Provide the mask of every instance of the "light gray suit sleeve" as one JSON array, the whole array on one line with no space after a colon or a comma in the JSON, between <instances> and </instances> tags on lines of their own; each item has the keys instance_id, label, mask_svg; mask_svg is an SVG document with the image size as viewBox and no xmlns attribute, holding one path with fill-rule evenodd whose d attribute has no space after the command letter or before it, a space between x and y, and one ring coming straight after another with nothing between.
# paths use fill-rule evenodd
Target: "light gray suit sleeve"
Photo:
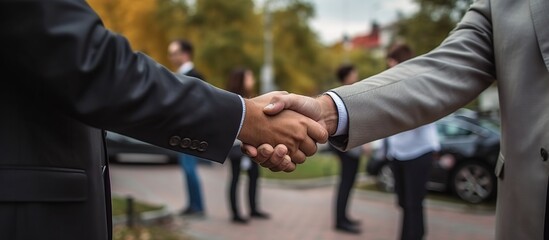
<instances>
[{"instance_id":1,"label":"light gray suit sleeve","mask_svg":"<svg viewBox=\"0 0 549 240\"><path fill-rule=\"evenodd\" d=\"M492 31L490 6L488 1L481 0L474 3L457 26L443 42L439 47L428 53L410 60L382 73L369 78L352 85L339 87L333 90L343 101L348 111L349 126L348 135L331 138L330 142L339 149L346 150L371 141L382 138L435 121L465 105L474 99L485 89L492 84L495 78L494 55L492 40ZM424 29L427 35L429 29Z\"/></svg>"}]
</instances>

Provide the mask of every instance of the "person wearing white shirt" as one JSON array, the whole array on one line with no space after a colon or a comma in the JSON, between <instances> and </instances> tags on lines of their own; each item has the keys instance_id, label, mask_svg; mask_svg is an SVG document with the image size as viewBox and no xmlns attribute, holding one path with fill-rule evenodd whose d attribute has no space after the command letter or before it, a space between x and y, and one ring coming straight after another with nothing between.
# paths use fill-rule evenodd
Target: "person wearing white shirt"
<instances>
[{"instance_id":1,"label":"person wearing white shirt","mask_svg":"<svg viewBox=\"0 0 549 240\"><path fill-rule=\"evenodd\" d=\"M418 240L423 238L425 234L425 229L423 209L423 202L427 193L426 186L429 177L435 154L440 150L440 145L435 124L431 123L417 128L396 134L389 137L387 141L387 153L393 173L395 182L395 191L397 196L398 204L402 211L401 224L400 239L405 240ZM413 53L409 46L402 44L396 44L389 49L387 56L387 65L390 68L413 57Z\"/></svg>"}]
</instances>

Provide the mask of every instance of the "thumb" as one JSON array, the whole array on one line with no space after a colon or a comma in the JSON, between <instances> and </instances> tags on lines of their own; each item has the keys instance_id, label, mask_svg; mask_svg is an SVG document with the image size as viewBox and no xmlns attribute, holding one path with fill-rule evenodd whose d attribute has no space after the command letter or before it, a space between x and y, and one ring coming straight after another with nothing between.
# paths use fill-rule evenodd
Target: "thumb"
<instances>
[{"instance_id":1,"label":"thumb","mask_svg":"<svg viewBox=\"0 0 549 240\"><path fill-rule=\"evenodd\" d=\"M263 112L268 115L275 115L287 108L285 103L282 101L280 101L273 99L273 101L266 106L264 107Z\"/></svg>"},{"instance_id":2,"label":"thumb","mask_svg":"<svg viewBox=\"0 0 549 240\"><path fill-rule=\"evenodd\" d=\"M275 115L286 109L291 110L297 112L314 120L317 121L319 120L321 116L320 105L316 99L309 97L300 95L292 94L285 95L274 96L266 107L264 107L263 112L268 115Z\"/></svg>"}]
</instances>

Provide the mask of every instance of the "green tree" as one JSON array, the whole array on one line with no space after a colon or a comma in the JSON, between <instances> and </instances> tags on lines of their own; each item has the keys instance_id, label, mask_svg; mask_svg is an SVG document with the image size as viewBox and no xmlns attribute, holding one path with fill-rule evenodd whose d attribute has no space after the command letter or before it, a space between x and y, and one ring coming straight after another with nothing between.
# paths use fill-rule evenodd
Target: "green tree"
<instances>
[{"instance_id":1,"label":"green tree","mask_svg":"<svg viewBox=\"0 0 549 240\"><path fill-rule=\"evenodd\" d=\"M190 38L196 48L195 61L199 68L204 72L205 76L209 82L220 87L224 87L229 74L235 67L243 66L251 68L257 73L260 65L261 50L260 17L254 11L254 4L252 0L234 0L230 1L218 0L197 0L188 20L188 26L194 31Z\"/></svg>"},{"instance_id":2,"label":"green tree","mask_svg":"<svg viewBox=\"0 0 549 240\"><path fill-rule=\"evenodd\" d=\"M341 42L328 48L323 54L328 61L328 65L323 72L324 76L320 83L324 91L342 85L337 79L335 73L340 65L346 63L353 64L357 69L360 79L364 79L379 73L386 69L385 59L374 53L373 51L360 48L346 50Z\"/></svg>"},{"instance_id":3,"label":"green tree","mask_svg":"<svg viewBox=\"0 0 549 240\"><path fill-rule=\"evenodd\" d=\"M309 27L309 21L314 15L314 8L312 4L308 2L300 0L288 0L284 6L277 9L273 12L274 58L276 83L281 89L302 94L312 95L316 94L320 91L319 86L320 81L325 75L327 70L328 62L322 58L324 49L313 30Z\"/></svg>"},{"instance_id":4,"label":"green tree","mask_svg":"<svg viewBox=\"0 0 549 240\"><path fill-rule=\"evenodd\" d=\"M255 0L197 0L193 1L183 0L144 0L140 1L120 0L89 0L90 4L99 14L108 28L127 37L130 43L135 50L144 52L170 68L165 51L170 41L177 38L189 39L195 47L195 64L204 74L208 82L220 87L224 87L228 75L233 68L242 66L251 68L259 79L260 69L263 63L264 46L263 39L263 13L254 4ZM319 85L328 79L334 80L326 72L332 70L330 54L321 44L309 25L309 21L314 15L314 6L306 0L279 0L277 7L272 11L274 47L274 63L275 83L283 90L311 95L323 90Z\"/></svg>"},{"instance_id":5,"label":"green tree","mask_svg":"<svg viewBox=\"0 0 549 240\"><path fill-rule=\"evenodd\" d=\"M470 5L473 0L414 0L419 5L420 10L409 17L401 17L397 24L397 36L405 41L415 50L417 54L423 54L435 48L447 37L449 33L455 26Z\"/></svg>"},{"instance_id":6,"label":"green tree","mask_svg":"<svg viewBox=\"0 0 549 240\"><path fill-rule=\"evenodd\" d=\"M163 28L159 25L157 20L158 0L142 0L138 1L128 0L88 0L90 6L98 13L106 27L113 31L125 35L134 50L143 52L155 59L163 64L167 64L166 53L167 43L167 37Z\"/></svg>"},{"instance_id":7,"label":"green tree","mask_svg":"<svg viewBox=\"0 0 549 240\"><path fill-rule=\"evenodd\" d=\"M190 6L188 5L186 0L157 0L156 21L166 37L166 38L170 40L180 38L188 38L193 35L193 31L188 24L189 10ZM168 41L164 49L167 49Z\"/></svg>"}]
</instances>

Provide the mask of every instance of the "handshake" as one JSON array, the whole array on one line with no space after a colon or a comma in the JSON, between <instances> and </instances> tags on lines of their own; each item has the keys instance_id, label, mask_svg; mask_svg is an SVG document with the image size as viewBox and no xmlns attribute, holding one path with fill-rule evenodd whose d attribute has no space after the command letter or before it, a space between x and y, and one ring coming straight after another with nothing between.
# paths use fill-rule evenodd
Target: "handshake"
<instances>
[{"instance_id":1,"label":"handshake","mask_svg":"<svg viewBox=\"0 0 549 240\"><path fill-rule=\"evenodd\" d=\"M329 136L335 133L338 123L338 111L330 95L324 95L314 98L279 91L269 93L250 99L245 99L246 110L243 125L237 138L243 142L242 151L253 159L258 164L273 171L281 171L290 172L296 169L296 164L304 163L306 157L314 155L317 150L317 142L326 143Z\"/></svg>"}]
</instances>

